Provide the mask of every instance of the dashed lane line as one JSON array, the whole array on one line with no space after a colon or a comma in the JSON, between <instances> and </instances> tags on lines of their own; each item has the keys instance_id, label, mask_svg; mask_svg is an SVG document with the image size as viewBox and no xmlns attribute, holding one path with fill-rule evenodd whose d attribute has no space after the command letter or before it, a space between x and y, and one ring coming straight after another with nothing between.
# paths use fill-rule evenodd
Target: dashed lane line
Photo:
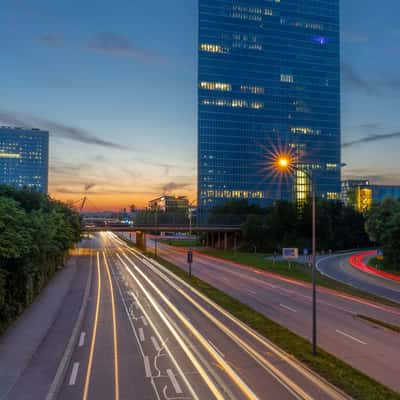
<instances>
[{"instance_id":1,"label":"dashed lane line","mask_svg":"<svg viewBox=\"0 0 400 400\"><path fill-rule=\"evenodd\" d=\"M76 382L79 369L79 362L75 362L73 365L71 375L69 381L69 386L74 386Z\"/></svg>"},{"instance_id":2,"label":"dashed lane line","mask_svg":"<svg viewBox=\"0 0 400 400\"><path fill-rule=\"evenodd\" d=\"M138 328L139 337L141 342L145 341L145 338L143 328Z\"/></svg>"},{"instance_id":3,"label":"dashed lane line","mask_svg":"<svg viewBox=\"0 0 400 400\"><path fill-rule=\"evenodd\" d=\"M85 332L81 332L81 333L78 346L81 347L83 347L84 346L86 333Z\"/></svg>"},{"instance_id":4,"label":"dashed lane line","mask_svg":"<svg viewBox=\"0 0 400 400\"><path fill-rule=\"evenodd\" d=\"M336 330L337 333L342 335L355 341L361 344L366 345L367 343L351 335L340 330Z\"/></svg>"},{"instance_id":5,"label":"dashed lane line","mask_svg":"<svg viewBox=\"0 0 400 400\"><path fill-rule=\"evenodd\" d=\"M178 394L182 394L183 392L174 374L171 369L167 369L166 371L169 378L173 386L176 393Z\"/></svg>"},{"instance_id":6,"label":"dashed lane line","mask_svg":"<svg viewBox=\"0 0 400 400\"><path fill-rule=\"evenodd\" d=\"M159 352L161 349L155 337L153 336L151 336L151 340L156 351Z\"/></svg>"}]
</instances>

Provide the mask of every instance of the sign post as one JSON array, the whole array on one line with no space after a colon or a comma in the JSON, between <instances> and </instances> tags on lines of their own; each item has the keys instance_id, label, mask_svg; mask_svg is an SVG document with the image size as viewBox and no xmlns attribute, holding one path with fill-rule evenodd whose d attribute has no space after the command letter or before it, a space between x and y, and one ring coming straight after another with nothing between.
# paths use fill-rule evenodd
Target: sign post
<instances>
[{"instance_id":1,"label":"sign post","mask_svg":"<svg viewBox=\"0 0 400 400\"><path fill-rule=\"evenodd\" d=\"M299 255L299 249L297 248L283 248L282 251L282 258L288 260L288 264L290 270L291 267L290 260L294 260L298 259Z\"/></svg>"},{"instance_id":2,"label":"sign post","mask_svg":"<svg viewBox=\"0 0 400 400\"><path fill-rule=\"evenodd\" d=\"M187 259L189 267L189 278L191 278L192 273L191 268L193 260L193 253L191 249L190 248L187 254Z\"/></svg>"}]
</instances>

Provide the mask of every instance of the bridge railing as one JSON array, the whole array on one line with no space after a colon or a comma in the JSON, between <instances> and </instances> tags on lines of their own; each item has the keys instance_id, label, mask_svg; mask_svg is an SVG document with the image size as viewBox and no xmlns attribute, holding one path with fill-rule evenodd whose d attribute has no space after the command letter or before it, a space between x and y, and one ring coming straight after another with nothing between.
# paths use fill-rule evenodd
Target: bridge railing
<instances>
[{"instance_id":1,"label":"bridge railing","mask_svg":"<svg viewBox=\"0 0 400 400\"><path fill-rule=\"evenodd\" d=\"M144 213L140 213L135 216L132 223L137 226L189 226L190 224L193 226L241 226L245 221L247 216L233 215L218 215L209 213L193 214L190 219L189 216L184 213L163 213L165 212L153 213L146 212Z\"/></svg>"}]
</instances>

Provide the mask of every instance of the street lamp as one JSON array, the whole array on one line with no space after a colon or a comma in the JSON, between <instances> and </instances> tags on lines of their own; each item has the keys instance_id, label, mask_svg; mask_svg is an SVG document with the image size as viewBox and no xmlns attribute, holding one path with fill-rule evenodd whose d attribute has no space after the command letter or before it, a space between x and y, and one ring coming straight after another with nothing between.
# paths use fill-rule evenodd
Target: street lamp
<instances>
[{"instance_id":1,"label":"street lamp","mask_svg":"<svg viewBox=\"0 0 400 400\"><path fill-rule=\"evenodd\" d=\"M193 200L189 205L188 209L189 225L189 239L191 242L192 234L192 207L195 202L195 200ZM191 266L193 258L192 246L190 244L187 257L188 258L189 270L189 276L190 278L192 274L191 271Z\"/></svg>"},{"instance_id":2,"label":"street lamp","mask_svg":"<svg viewBox=\"0 0 400 400\"><path fill-rule=\"evenodd\" d=\"M299 171L305 175L309 180L311 184L312 194L312 347L313 355L317 355L317 338L316 293L316 193L313 176L305 169L299 168L295 163L293 158L290 155L282 154L277 156L275 161L276 167L281 172L292 173L295 171Z\"/></svg>"},{"instance_id":3,"label":"street lamp","mask_svg":"<svg viewBox=\"0 0 400 400\"><path fill-rule=\"evenodd\" d=\"M158 230L157 231L158 225L158 216L159 206L157 203L155 210L155 225L156 229L154 241L154 246L155 256L157 259L158 253L157 248L158 240L157 236Z\"/></svg>"}]
</instances>

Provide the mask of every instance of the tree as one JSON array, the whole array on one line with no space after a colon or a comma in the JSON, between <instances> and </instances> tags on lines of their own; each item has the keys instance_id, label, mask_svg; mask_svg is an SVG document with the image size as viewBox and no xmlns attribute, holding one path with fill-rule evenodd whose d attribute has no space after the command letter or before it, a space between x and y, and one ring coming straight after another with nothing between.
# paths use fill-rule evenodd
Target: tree
<instances>
[{"instance_id":1,"label":"tree","mask_svg":"<svg viewBox=\"0 0 400 400\"><path fill-rule=\"evenodd\" d=\"M389 269L393 269L400 270L400 255L399 251L400 237L400 201L389 197L379 203L375 203L367 213L366 230L369 235L371 240L382 246L384 251L384 264Z\"/></svg>"},{"instance_id":2,"label":"tree","mask_svg":"<svg viewBox=\"0 0 400 400\"><path fill-rule=\"evenodd\" d=\"M8 187L0 187L0 332L21 313L24 308L33 301L35 297L54 274L58 266L61 265L67 252L80 239L81 231L81 222L79 214L63 203L53 200L46 195L30 190L18 190Z\"/></svg>"}]
</instances>

